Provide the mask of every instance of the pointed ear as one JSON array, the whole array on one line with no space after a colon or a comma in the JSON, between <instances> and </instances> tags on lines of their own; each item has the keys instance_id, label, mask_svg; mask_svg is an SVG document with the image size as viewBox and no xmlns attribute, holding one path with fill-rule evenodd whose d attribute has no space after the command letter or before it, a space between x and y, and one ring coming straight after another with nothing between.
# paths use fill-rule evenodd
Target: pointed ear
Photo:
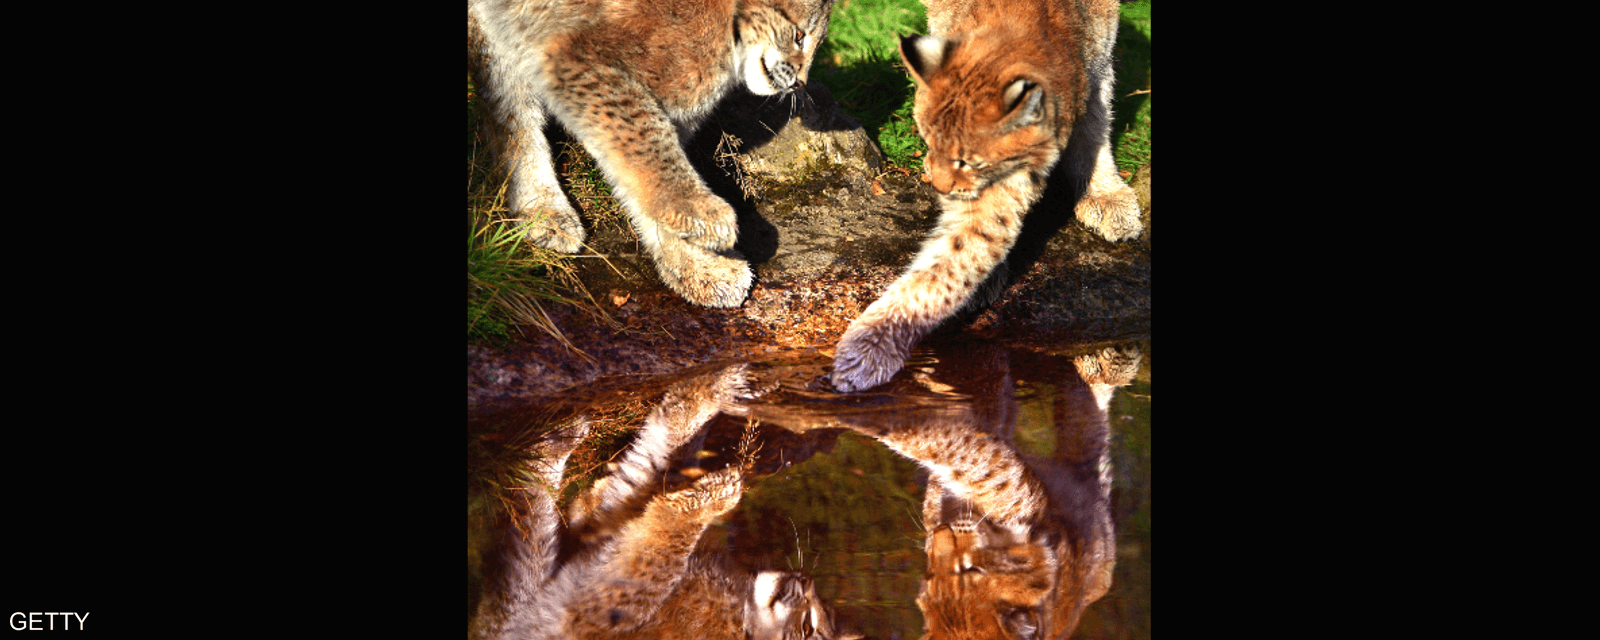
<instances>
[{"instance_id":1,"label":"pointed ear","mask_svg":"<svg viewBox=\"0 0 1600 640\"><path fill-rule=\"evenodd\" d=\"M917 81L924 83L942 67L955 43L947 39L931 36L913 35L901 38L899 50L903 61Z\"/></svg>"},{"instance_id":2,"label":"pointed ear","mask_svg":"<svg viewBox=\"0 0 1600 640\"><path fill-rule=\"evenodd\" d=\"M1018 78L1007 85L1002 94L1003 113L1007 113L1009 118L1015 118L1014 126L1026 125L1038 119L1041 115L1042 99L1044 92L1036 83L1022 78Z\"/></svg>"}]
</instances>

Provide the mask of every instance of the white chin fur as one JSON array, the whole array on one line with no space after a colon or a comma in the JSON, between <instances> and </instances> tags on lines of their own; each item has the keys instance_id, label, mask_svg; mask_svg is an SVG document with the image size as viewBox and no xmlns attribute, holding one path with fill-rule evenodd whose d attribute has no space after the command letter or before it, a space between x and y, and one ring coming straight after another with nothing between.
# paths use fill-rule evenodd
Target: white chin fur
<instances>
[{"instance_id":1,"label":"white chin fur","mask_svg":"<svg viewBox=\"0 0 1600 640\"><path fill-rule=\"evenodd\" d=\"M776 610L767 608L767 603L772 601L773 595L779 583L782 573L766 571L757 575L753 589L753 595L756 606L756 621L758 628L772 628L778 625L785 617L787 607L781 603L776 605Z\"/></svg>"},{"instance_id":2,"label":"white chin fur","mask_svg":"<svg viewBox=\"0 0 1600 640\"><path fill-rule=\"evenodd\" d=\"M774 95L780 90L772 85L764 69L763 57L770 49L765 46L749 47L746 53L743 68L746 84L751 92L758 95Z\"/></svg>"}]
</instances>

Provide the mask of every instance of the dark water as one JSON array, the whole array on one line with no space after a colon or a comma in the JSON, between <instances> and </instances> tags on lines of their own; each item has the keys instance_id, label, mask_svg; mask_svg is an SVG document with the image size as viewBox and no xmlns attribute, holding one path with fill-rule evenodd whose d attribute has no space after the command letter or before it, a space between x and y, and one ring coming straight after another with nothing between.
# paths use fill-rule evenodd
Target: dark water
<instances>
[{"instance_id":1,"label":"dark water","mask_svg":"<svg viewBox=\"0 0 1600 640\"><path fill-rule=\"evenodd\" d=\"M1108 520L1114 533L1099 546L1115 556L1109 591L1082 611L1072 638L1148 638L1150 634L1150 341L1144 341L1071 347L1046 355L971 342L918 349L902 374L885 386L858 394L835 394L826 386L827 356L806 351L771 361L746 363L745 379L761 395L741 403L745 416L719 414L704 426L703 441L686 444L659 482L662 492L684 487L702 475L742 460L747 465L745 488L737 506L706 529L695 553L724 557L741 570L801 570L815 581L816 590L842 617L872 638L919 638L925 621L916 599L929 563L923 547L939 516L923 513L930 472L885 444L916 430L971 429L997 438L1049 486L1054 517L1071 540L1090 540L1097 521ZM494 507L507 482L493 472L522 441L575 415L600 416L586 441L568 462L564 502L590 484L630 443L632 432L677 379L621 381L596 386L558 404L510 412L469 424L469 621L484 588L480 563L493 552ZM1109 500L1098 497L1096 478L1110 478ZM740 444L759 444L759 452L740 458ZM1110 469L1096 459L1103 450Z\"/></svg>"}]
</instances>

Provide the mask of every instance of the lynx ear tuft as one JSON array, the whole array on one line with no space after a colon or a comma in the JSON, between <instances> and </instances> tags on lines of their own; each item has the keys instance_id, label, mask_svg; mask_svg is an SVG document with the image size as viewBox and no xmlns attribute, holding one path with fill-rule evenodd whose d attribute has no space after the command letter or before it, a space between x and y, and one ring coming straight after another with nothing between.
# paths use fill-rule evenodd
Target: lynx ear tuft
<instances>
[{"instance_id":1,"label":"lynx ear tuft","mask_svg":"<svg viewBox=\"0 0 1600 640\"><path fill-rule=\"evenodd\" d=\"M955 41L933 36L913 35L901 38L900 51L903 61L916 80L924 82L942 67Z\"/></svg>"}]
</instances>

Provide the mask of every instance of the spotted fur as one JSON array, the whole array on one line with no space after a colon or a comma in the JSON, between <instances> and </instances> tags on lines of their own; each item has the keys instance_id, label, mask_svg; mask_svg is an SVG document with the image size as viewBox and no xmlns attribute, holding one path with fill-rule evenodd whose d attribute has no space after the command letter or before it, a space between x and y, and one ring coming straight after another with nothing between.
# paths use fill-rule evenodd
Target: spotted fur
<instances>
[{"instance_id":1,"label":"spotted fur","mask_svg":"<svg viewBox=\"0 0 1600 640\"><path fill-rule=\"evenodd\" d=\"M518 640L658 638L664 640L784 640L853 638L835 623L832 608L817 596L812 580L802 573L769 571L754 574L733 567L724 557L695 550L710 521L736 508L745 482L738 464L704 475L688 488L663 494L659 487L670 463L699 439L706 424L721 411L738 411L738 405L760 393L747 386L746 367L741 365L678 382L650 413L614 471L574 499L563 524L548 487L559 486L565 459L589 428L582 419L540 443L529 473L539 485L518 488L528 501L505 527L485 594L469 627L469 638ZM555 542L569 539L565 554Z\"/></svg>"},{"instance_id":2,"label":"spotted fur","mask_svg":"<svg viewBox=\"0 0 1600 640\"><path fill-rule=\"evenodd\" d=\"M804 86L815 49L825 37L832 0L468 0L468 68L489 108L492 147L508 173L507 201L513 214L530 222L529 239L561 252L577 252L586 235L578 215L561 191L543 128L558 121L593 155L666 285L693 303L714 307L737 307L748 293L753 276L746 261L728 255L738 232L734 209L707 188L683 153L683 144L723 97L740 83L759 95L787 95Z\"/></svg>"},{"instance_id":3,"label":"spotted fur","mask_svg":"<svg viewBox=\"0 0 1600 640\"><path fill-rule=\"evenodd\" d=\"M970 406L915 408L853 421L846 426L879 439L891 449L918 462L930 474L922 513L927 564L916 602L924 617L924 640L1066 640L1076 628L1085 608L1108 593L1115 564L1114 531L1110 513L1111 478L1108 409L1114 389L1131 383L1142 357L1137 347L1125 344L1075 358L1073 370L1046 374L1056 396L1050 416L1055 420L1053 450L1048 457L1024 457L1013 442L1019 408L1003 352L974 352L994 374L960 386Z\"/></svg>"},{"instance_id":4,"label":"spotted fur","mask_svg":"<svg viewBox=\"0 0 1600 640\"><path fill-rule=\"evenodd\" d=\"M914 118L929 148L925 163L930 182L941 195L941 214L936 229L899 280L849 326L837 345L831 381L839 391L858 391L885 383L901 368L912 347L938 325L956 314L1007 255L1018 238L1026 212L1038 201L1056 164L1065 160L1067 177L1082 187L1076 218L1110 241L1136 237L1142 229L1135 193L1117 176L1108 141L1112 76L1112 50L1116 36L1118 4L1115 0L926 0L930 35L906 37L901 41L900 54L916 83Z\"/></svg>"}]
</instances>

